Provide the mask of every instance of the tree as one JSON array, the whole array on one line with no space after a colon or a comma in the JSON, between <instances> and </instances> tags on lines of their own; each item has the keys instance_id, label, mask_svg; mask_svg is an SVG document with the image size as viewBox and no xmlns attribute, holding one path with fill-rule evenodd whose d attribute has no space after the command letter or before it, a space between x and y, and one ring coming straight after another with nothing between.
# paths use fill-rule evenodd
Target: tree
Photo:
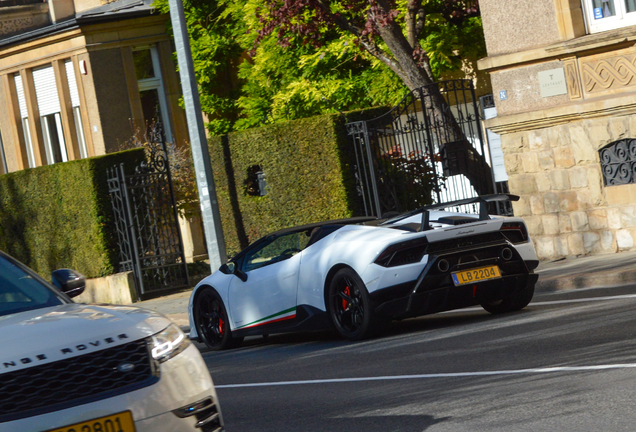
<instances>
[{"instance_id":1,"label":"tree","mask_svg":"<svg viewBox=\"0 0 636 432\"><path fill-rule=\"evenodd\" d=\"M264 0L184 0L184 4L197 77L201 90L202 109L208 114L208 130L215 135L256 126L266 122L294 119L328 112L345 111L383 105L395 105L404 95L404 81L384 63L361 48L356 36L333 25L318 25L312 43L305 43L304 39L291 32L281 37L279 31L266 32L267 13L273 2ZM425 15L420 18L421 34L419 43L428 55L433 76L431 82L449 72L461 69L466 58L475 60L486 54L480 18L473 13L462 17L455 17L444 1L425 1ZM154 6L164 13L169 11L167 0L156 0ZM401 3L402 13L397 20L403 28L406 24L400 17L407 12Z\"/></svg>"},{"instance_id":2,"label":"tree","mask_svg":"<svg viewBox=\"0 0 636 432\"><path fill-rule=\"evenodd\" d=\"M237 70L245 50L237 40L247 31L242 21L234 18L237 6L235 2L224 0L183 0L192 53L195 72L199 86L202 111L208 115L207 129L211 134L218 135L232 131L240 113L236 102L241 93L241 84L237 78ZM164 13L169 13L169 0L155 0L152 6Z\"/></svg>"},{"instance_id":3,"label":"tree","mask_svg":"<svg viewBox=\"0 0 636 432\"><path fill-rule=\"evenodd\" d=\"M256 43L274 33L283 46L290 46L299 41L303 44L319 45L324 43L325 36L332 32L337 31L354 36L359 47L386 65L412 90L434 83L435 77L426 41L432 36L431 24L443 22L450 26L460 27L466 23L471 27L475 23L470 20L479 16L478 0L408 0L401 2L394 0L262 0L264 7L255 11L262 25Z\"/></svg>"},{"instance_id":4,"label":"tree","mask_svg":"<svg viewBox=\"0 0 636 432\"><path fill-rule=\"evenodd\" d=\"M494 189L491 177L481 174L490 170L484 155L479 154L468 140L455 119L450 108L435 83L435 75L429 53L430 41L442 33L439 25L433 33L431 24L442 22L449 26L461 27L479 15L478 0L269 0L261 0L266 6L256 12L261 24L258 41L274 34L283 46L302 44L318 46L324 43L324 37L332 32L353 35L358 46L391 69L411 91L417 91L417 95L430 122L438 132L438 148L446 162L461 159L464 163L450 165L454 169L448 171L449 175L465 175L480 194L492 193Z\"/></svg>"}]
</instances>

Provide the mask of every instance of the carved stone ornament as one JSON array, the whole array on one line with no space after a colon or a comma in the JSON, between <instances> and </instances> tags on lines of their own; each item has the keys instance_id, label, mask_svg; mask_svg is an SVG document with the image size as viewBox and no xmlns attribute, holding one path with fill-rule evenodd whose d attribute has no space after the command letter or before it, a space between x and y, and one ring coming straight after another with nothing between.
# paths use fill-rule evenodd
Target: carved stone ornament
<instances>
[{"instance_id":1,"label":"carved stone ornament","mask_svg":"<svg viewBox=\"0 0 636 432\"><path fill-rule=\"evenodd\" d=\"M564 69L568 91L568 94L571 100L576 100L582 98L581 84L580 76L576 59L569 59L564 61Z\"/></svg>"},{"instance_id":2,"label":"carved stone ornament","mask_svg":"<svg viewBox=\"0 0 636 432\"><path fill-rule=\"evenodd\" d=\"M587 61L581 60L581 67L584 90L587 94L595 94L623 88L631 88L636 86L636 55L617 55L610 57Z\"/></svg>"},{"instance_id":3,"label":"carved stone ornament","mask_svg":"<svg viewBox=\"0 0 636 432\"><path fill-rule=\"evenodd\" d=\"M28 28L32 26L34 22L32 17L27 17L23 18L17 18L6 20L0 20L0 35L6 35L16 33L24 29Z\"/></svg>"}]
</instances>

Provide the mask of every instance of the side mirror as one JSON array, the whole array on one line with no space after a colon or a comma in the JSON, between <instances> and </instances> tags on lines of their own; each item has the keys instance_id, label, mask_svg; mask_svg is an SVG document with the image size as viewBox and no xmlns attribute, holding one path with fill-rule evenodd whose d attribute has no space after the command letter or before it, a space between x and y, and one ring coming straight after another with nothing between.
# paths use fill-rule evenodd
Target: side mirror
<instances>
[{"instance_id":1,"label":"side mirror","mask_svg":"<svg viewBox=\"0 0 636 432\"><path fill-rule=\"evenodd\" d=\"M51 276L53 285L54 285L71 298L79 295L84 292L86 284L86 277L76 271L69 269L59 269L52 272Z\"/></svg>"},{"instance_id":2,"label":"side mirror","mask_svg":"<svg viewBox=\"0 0 636 432\"><path fill-rule=\"evenodd\" d=\"M229 262L227 263L222 265L219 269L222 273L230 275L234 275L236 276L244 282L247 281L247 274L239 269L238 268L235 262Z\"/></svg>"}]
</instances>

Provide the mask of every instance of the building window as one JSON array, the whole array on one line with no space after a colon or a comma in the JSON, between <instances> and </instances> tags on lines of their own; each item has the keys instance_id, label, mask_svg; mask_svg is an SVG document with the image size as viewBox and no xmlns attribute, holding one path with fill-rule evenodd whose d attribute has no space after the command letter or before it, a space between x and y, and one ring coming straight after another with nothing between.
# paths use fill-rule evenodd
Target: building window
<instances>
[{"instance_id":1,"label":"building window","mask_svg":"<svg viewBox=\"0 0 636 432\"><path fill-rule=\"evenodd\" d=\"M148 133L153 124L159 120L162 124L165 138L168 142L172 142L172 136L170 122L168 116L168 112L166 98L163 86L158 52L155 46L150 47L138 48L133 51L133 57L144 119Z\"/></svg>"},{"instance_id":2,"label":"building window","mask_svg":"<svg viewBox=\"0 0 636 432\"><path fill-rule=\"evenodd\" d=\"M56 84L54 71L52 66L45 67L33 70L33 77L37 102L41 120L42 130L48 164L50 164L68 161L68 156L66 150L61 118L60 114L61 110L59 97Z\"/></svg>"},{"instance_id":3,"label":"building window","mask_svg":"<svg viewBox=\"0 0 636 432\"><path fill-rule=\"evenodd\" d=\"M23 130L24 140L24 145L26 149L28 164L29 168L33 168L36 167L33 145L30 132L28 113L22 79L20 75L16 74L14 78L21 120L21 125Z\"/></svg>"},{"instance_id":4,"label":"building window","mask_svg":"<svg viewBox=\"0 0 636 432\"><path fill-rule=\"evenodd\" d=\"M599 152L602 170L604 178L604 183L606 186L613 185L619 185L632 183L636 183L636 139L629 138L613 142L602 148Z\"/></svg>"},{"instance_id":5,"label":"building window","mask_svg":"<svg viewBox=\"0 0 636 432\"><path fill-rule=\"evenodd\" d=\"M589 33L595 33L632 25L636 25L636 0L583 0L587 24Z\"/></svg>"},{"instance_id":6,"label":"building window","mask_svg":"<svg viewBox=\"0 0 636 432\"><path fill-rule=\"evenodd\" d=\"M69 89L73 114L76 130L75 132L77 137L80 154L80 158L87 158L88 154L81 114L79 94L75 73L72 60L65 61L65 67Z\"/></svg>"}]
</instances>

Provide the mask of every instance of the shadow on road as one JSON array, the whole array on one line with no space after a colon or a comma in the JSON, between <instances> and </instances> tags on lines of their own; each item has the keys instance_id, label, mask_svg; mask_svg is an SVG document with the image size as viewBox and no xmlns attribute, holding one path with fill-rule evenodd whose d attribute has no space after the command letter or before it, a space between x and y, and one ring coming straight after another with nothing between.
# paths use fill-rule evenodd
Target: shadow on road
<instances>
[{"instance_id":1,"label":"shadow on road","mask_svg":"<svg viewBox=\"0 0 636 432\"><path fill-rule=\"evenodd\" d=\"M307 432L316 431L322 432L327 431L332 432L345 431L349 432L364 431L420 432L427 431L431 426L451 419L448 417L436 418L430 415L389 415L383 416L339 417L334 418L310 417L294 420L287 430L293 430ZM238 432L245 431L258 431L262 432L275 431L280 431L282 425L278 422L268 425L260 421L248 419L244 415L237 419L228 414L226 423L231 426L232 431Z\"/></svg>"},{"instance_id":2,"label":"shadow on road","mask_svg":"<svg viewBox=\"0 0 636 432\"><path fill-rule=\"evenodd\" d=\"M378 340L450 328L457 326L475 324L499 319L503 316L494 316L480 309L478 310L454 311L450 313L443 313L408 319L393 322L371 340ZM334 329L314 332L302 332L271 335L267 337L255 336L245 338L240 348L227 351L224 353L230 353L248 349L258 348L263 349L292 346L297 345L305 352L313 349L322 350L326 348L338 347L355 344L342 338ZM202 353L213 352L202 344L196 344ZM514 314L524 314L531 311L523 310ZM513 314L506 314L507 317Z\"/></svg>"}]
</instances>

